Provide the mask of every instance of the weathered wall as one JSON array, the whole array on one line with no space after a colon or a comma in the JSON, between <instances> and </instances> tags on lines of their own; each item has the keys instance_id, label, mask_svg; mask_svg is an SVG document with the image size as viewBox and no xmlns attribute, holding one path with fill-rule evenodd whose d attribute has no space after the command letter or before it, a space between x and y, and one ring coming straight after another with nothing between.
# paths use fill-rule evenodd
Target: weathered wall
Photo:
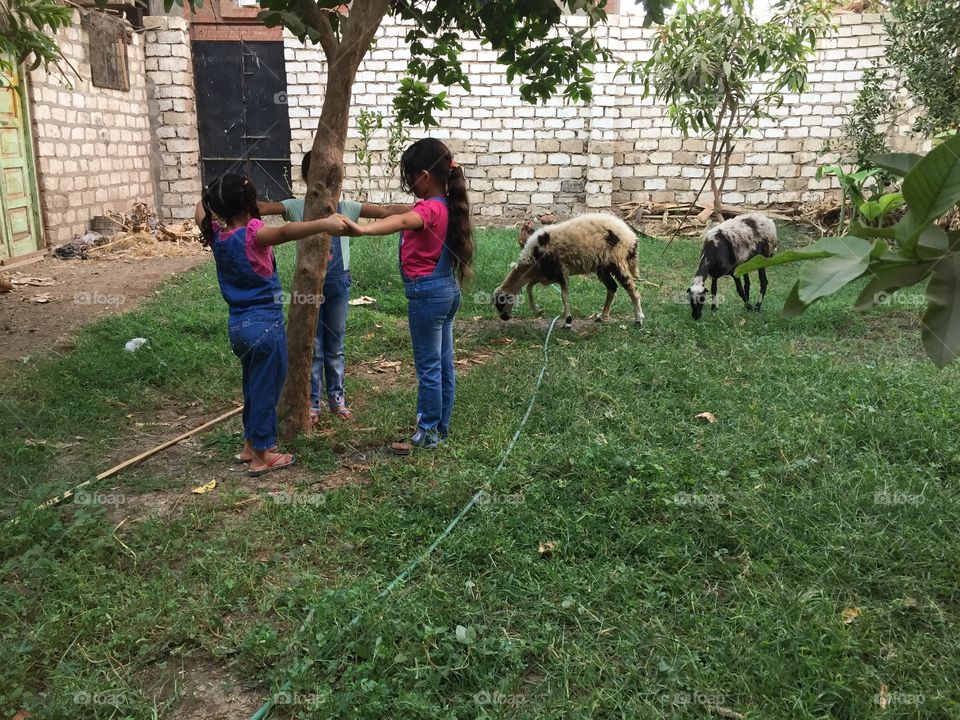
<instances>
[{"instance_id":1,"label":"weathered wall","mask_svg":"<svg viewBox=\"0 0 960 720\"><path fill-rule=\"evenodd\" d=\"M145 63L152 128L152 155L155 172L157 205L162 219L167 221L193 217L195 204L201 193L200 157L189 23L182 18L157 16L144 18Z\"/></svg>"},{"instance_id":2,"label":"weathered wall","mask_svg":"<svg viewBox=\"0 0 960 720\"><path fill-rule=\"evenodd\" d=\"M92 86L87 33L80 26L80 13L75 11L73 24L58 34L57 41L65 58L78 73L79 78L65 65L66 78L38 69L30 73L29 82L41 201L47 244L54 245L69 241L75 234L82 233L91 217L102 214L106 209L127 210L136 199L154 204L154 187L150 153L151 133L148 109L143 40L135 33L127 47L130 84L129 92Z\"/></svg>"},{"instance_id":3,"label":"weathered wall","mask_svg":"<svg viewBox=\"0 0 960 720\"><path fill-rule=\"evenodd\" d=\"M642 98L642 88L622 76L614 78L614 66L597 66L592 104L573 107L556 98L541 107L523 104L516 89L508 84L494 53L468 41L461 57L473 83L472 91L450 90L451 109L438 114L441 126L430 133L447 141L467 172L474 205L482 222L507 223L532 212L551 211L565 215L589 209L608 209L628 201L690 201L703 182L706 172L705 141L697 139L684 140L670 129L666 108ZM883 33L880 15L837 15L839 27L834 36L822 43L810 65L810 91L790 97L755 138L743 141L735 154L724 202L754 204L807 201L821 197L832 181L814 179L824 141L839 136L844 114L856 97L863 69L883 52ZM285 38L293 165L297 168L302 152L310 147L320 114L324 63L319 48L303 45L289 35ZM403 42L404 27L387 20L358 74L354 92L352 139L357 137L355 119L362 109L389 112L393 93L403 75L408 54ZM621 59L648 59L654 30L644 29L639 16L611 16L609 25L599 30L606 44ZM356 192L362 173L354 152L347 152L347 190ZM373 148L385 148L385 132L379 132ZM415 129L414 138L425 134ZM572 26L583 20L571 18Z\"/></svg>"}]
</instances>

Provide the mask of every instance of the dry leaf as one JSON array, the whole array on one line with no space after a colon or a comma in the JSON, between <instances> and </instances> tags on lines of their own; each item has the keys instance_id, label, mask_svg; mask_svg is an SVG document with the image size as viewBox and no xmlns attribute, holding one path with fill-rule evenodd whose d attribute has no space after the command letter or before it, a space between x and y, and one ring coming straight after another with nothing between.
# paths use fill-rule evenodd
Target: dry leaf
<instances>
[{"instance_id":1,"label":"dry leaf","mask_svg":"<svg viewBox=\"0 0 960 720\"><path fill-rule=\"evenodd\" d=\"M31 301L36 303L43 304L49 303L52 299L51 293L42 293L31 298Z\"/></svg>"},{"instance_id":2,"label":"dry leaf","mask_svg":"<svg viewBox=\"0 0 960 720\"><path fill-rule=\"evenodd\" d=\"M196 487L191 491L195 494L203 494L208 492L214 489L217 485L217 481L215 479L203 485Z\"/></svg>"},{"instance_id":3,"label":"dry leaf","mask_svg":"<svg viewBox=\"0 0 960 720\"><path fill-rule=\"evenodd\" d=\"M493 345L508 345L514 343L514 339L507 337L502 337L500 338L495 338L490 340L488 344Z\"/></svg>"},{"instance_id":4,"label":"dry leaf","mask_svg":"<svg viewBox=\"0 0 960 720\"><path fill-rule=\"evenodd\" d=\"M556 546L554 542L540 542L538 547L538 551L541 559L547 559L551 557L552 553Z\"/></svg>"},{"instance_id":5,"label":"dry leaf","mask_svg":"<svg viewBox=\"0 0 960 720\"><path fill-rule=\"evenodd\" d=\"M695 418L705 420L707 423L712 424L717 422L717 418L713 413L709 412L702 412L697 414Z\"/></svg>"},{"instance_id":6,"label":"dry leaf","mask_svg":"<svg viewBox=\"0 0 960 720\"><path fill-rule=\"evenodd\" d=\"M399 373L402 363L401 361L381 361L377 367L378 372L384 373L392 370L395 372Z\"/></svg>"},{"instance_id":7,"label":"dry leaf","mask_svg":"<svg viewBox=\"0 0 960 720\"><path fill-rule=\"evenodd\" d=\"M367 341L371 340L375 338L375 333L371 332L367 332L363 337L364 340Z\"/></svg>"},{"instance_id":8,"label":"dry leaf","mask_svg":"<svg viewBox=\"0 0 960 720\"><path fill-rule=\"evenodd\" d=\"M861 614L861 609L854 607L850 608L847 608L842 611L841 616L845 624L850 624L854 622Z\"/></svg>"},{"instance_id":9,"label":"dry leaf","mask_svg":"<svg viewBox=\"0 0 960 720\"><path fill-rule=\"evenodd\" d=\"M375 298L368 296L363 296L351 300L347 303L351 306L356 306L371 305L377 302Z\"/></svg>"},{"instance_id":10,"label":"dry leaf","mask_svg":"<svg viewBox=\"0 0 960 720\"><path fill-rule=\"evenodd\" d=\"M879 690L877 696L877 702L881 709L885 709L889 703L889 694L887 685L884 683L880 683Z\"/></svg>"}]
</instances>

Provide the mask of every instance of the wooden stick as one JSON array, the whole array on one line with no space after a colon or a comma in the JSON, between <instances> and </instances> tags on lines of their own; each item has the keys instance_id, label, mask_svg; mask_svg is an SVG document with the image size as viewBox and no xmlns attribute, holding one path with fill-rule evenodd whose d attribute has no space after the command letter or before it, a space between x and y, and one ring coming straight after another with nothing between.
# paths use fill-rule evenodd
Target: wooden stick
<instances>
[{"instance_id":1,"label":"wooden stick","mask_svg":"<svg viewBox=\"0 0 960 720\"><path fill-rule=\"evenodd\" d=\"M174 445L225 420L242 412L243 406L233 409L206 423L161 444L113 467L97 475L95 479L99 481L112 476L127 468L137 464L157 453Z\"/></svg>"},{"instance_id":2,"label":"wooden stick","mask_svg":"<svg viewBox=\"0 0 960 720\"><path fill-rule=\"evenodd\" d=\"M233 409L201 425L136 456L117 465L97 475L95 481L103 480L116 474L123 470L141 462L149 457L225 420L243 411L243 406ZM91 484L92 480L87 480L61 495L52 498L37 506L38 511L58 504L71 497L79 490Z\"/></svg>"}]
</instances>

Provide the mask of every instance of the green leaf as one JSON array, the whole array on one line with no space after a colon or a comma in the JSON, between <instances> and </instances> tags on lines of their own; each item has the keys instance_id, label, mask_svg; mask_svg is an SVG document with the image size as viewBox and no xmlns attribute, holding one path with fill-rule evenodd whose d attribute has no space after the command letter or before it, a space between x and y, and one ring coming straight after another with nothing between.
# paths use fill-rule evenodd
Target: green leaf
<instances>
[{"instance_id":1,"label":"green leaf","mask_svg":"<svg viewBox=\"0 0 960 720\"><path fill-rule=\"evenodd\" d=\"M955 135L929 152L923 159L918 162L903 182L903 193L911 213L916 217L914 231L921 229L960 202L960 135Z\"/></svg>"},{"instance_id":2,"label":"green leaf","mask_svg":"<svg viewBox=\"0 0 960 720\"><path fill-rule=\"evenodd\" d=\"M798 282L798 297L801 302L808 305L818 299L835 293L860 276L866 271L869 263L869 253L861 255L835 256L826 258L804 265L801 270Z\"/></svg>"},{"instance_id":3,"label":"green leaf","mask_svg":"<svg viewBox=\"0 0 960 720\"><path fill-rule=\"evenodd\" d=\"M757 256L737 267L733 272L737 275L742 275L760 269L794 262L824 258L836 255L847 256L871 252L871 245L861 238L849 236L845 237L825 237L806 247L787 250L771 257Z\"/></svg>"},{"instance_id":4,"label":"green leaf","mask_svg":"<svg viewBox=\"0 0 960 720\"><path fill-rule=\"evenodd\" d=\"M879 302L883 302L887 296L901 289L914 286L926 278L930 271L933 263L923 263L903 266L888 266L883 269L871 267L867 271L873 277L857 298L854 306L859 310L867 310Z\"/></svg>"},{"instance_id":5,"label":"green leaf","mask_svg":"<svg viewBox=\"0 0 960 720\"><path fill-rule=\"evenodd\" d=\"M953 252L937 262L934 266L927 289L927 309L923 318L922 341L927 354L938 368L942 368L955 359L960 350L960 255Z\"/></svg>"},{"instance_id":6,"label":"green leaf","mask_svg":"<svg viewBox=\"0 0 960 720\"><path fill-rule=\"evenodd\" d=\"M850 223L848 234L865 239L871 239L880 238L888 240L894 240L896 236L896 232L894 227L878 228L869 227L862 225L859 221L855 220Z\"/></svg>"},{"instance_id":7,"label":"green leaf","mask_svg":"<svg viewBox=\"0 0 960 720\"><path fill-rule=\"evenodd\" d=\"M880 154L869 157L869 161L874 165L898 177L902 177L908 174L924 156L912 153L891 153L889 154Z\"/></svg>"},{"instance_id":8,"label":"green leaf","mask_svg":"<svg viewBox=\"0 0 960 720\"><path fill-rule=\"evenodd\" d=\"M926 260L939 258L949 251L950 241L946 232L936 225L930 225L920 234L915 249L918 258Z\"/></svg>"},{"instance_id":9,"label":"green leaf","mask_svg":"<svg viewBox=\"0 0 960 720\"><path fill-rule=\"evenodd\" d=\"M807 309L807 305L802 302L799 298L798 292L799 288L799 283L795 283L792 288L785 302L783 313L786 317L795 317L800 315Z\"/></svg>"}]
</instances>

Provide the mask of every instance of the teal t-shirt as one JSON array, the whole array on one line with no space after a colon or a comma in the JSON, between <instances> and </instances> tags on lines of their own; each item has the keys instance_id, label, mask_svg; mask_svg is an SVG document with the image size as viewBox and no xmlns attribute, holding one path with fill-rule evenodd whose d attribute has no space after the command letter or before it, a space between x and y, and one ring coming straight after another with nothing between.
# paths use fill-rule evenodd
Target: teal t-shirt
<instances>
[{"instance_id":1,"label":"teal t-shirt","mask_svg":"<svg viewBox=\"0 0 960 720\"><path fill-rule=\"evenodd\" d=\"M345 236L333 238L331 245L331 256L328 268L328 273L335 273L350 270L350 238ZM289 222L303 222L305 200L292 198L281 202L284 208L283 219ZM338 204L338 212L355 222L359 220L362 206L358 201L341 200Z\"/></svg>"}]
</instances>

